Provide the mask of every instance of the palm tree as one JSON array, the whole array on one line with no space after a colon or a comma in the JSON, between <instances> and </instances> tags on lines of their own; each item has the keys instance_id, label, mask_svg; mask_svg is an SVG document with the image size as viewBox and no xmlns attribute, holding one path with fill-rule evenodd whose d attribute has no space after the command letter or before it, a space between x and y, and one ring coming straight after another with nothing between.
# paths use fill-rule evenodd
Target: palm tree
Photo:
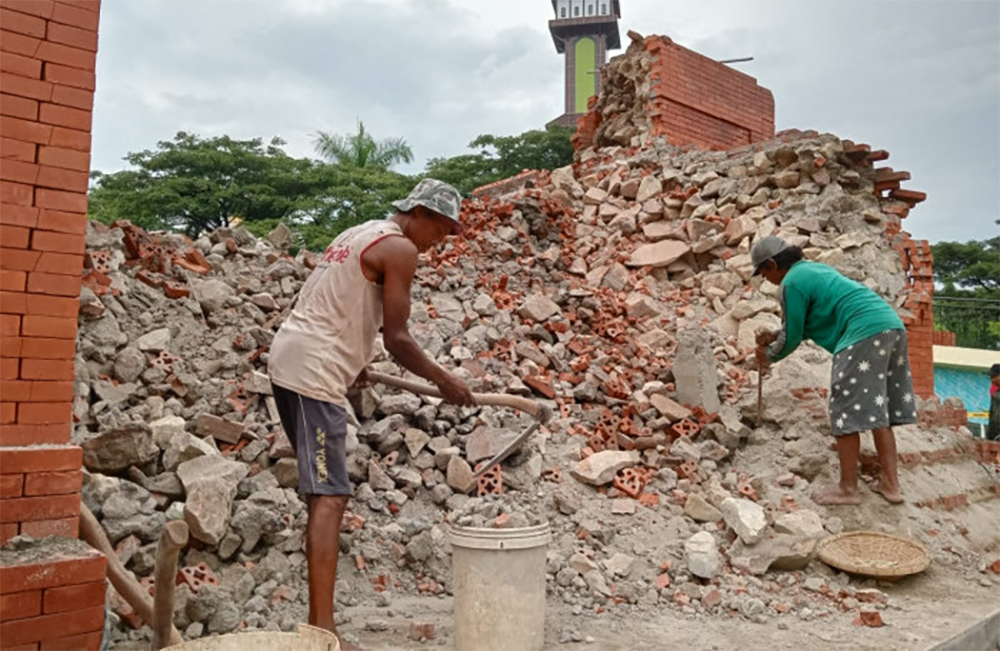
<instances>
[{"instance_id":1,"label":"palm tree","mask_svg":"<svg viewBox=\"0 0 1000 651\"><path fill-rule=\"evenodd\" d=\"M403 138L389 138L377 141L366 131L363 123L359 119L357 132L349 135L331 134L319 131L314 142L316 152L324 159L335 164L348 167L387 170L397 163L410 163L414 160L412 150Z\"/></svg>"}]
</instances>

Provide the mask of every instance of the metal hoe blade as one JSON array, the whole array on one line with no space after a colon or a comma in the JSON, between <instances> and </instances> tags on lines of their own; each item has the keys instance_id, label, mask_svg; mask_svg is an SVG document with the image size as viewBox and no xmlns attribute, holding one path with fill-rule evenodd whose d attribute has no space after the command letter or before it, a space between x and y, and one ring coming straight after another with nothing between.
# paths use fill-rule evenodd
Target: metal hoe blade
<instances>
[{"instance_id":1,"label":"metal hoe blade","mask_svg":"<svg viewBox=\"0 0 1000 651\"><path fill-rule=\"evenodd\" d=\"M520 447L538 428L542 422L536 421L525 430L483 465L480 470L474 473L473 479L477 479L491 468L504 460Z\"/></svg>"}]
</instances>

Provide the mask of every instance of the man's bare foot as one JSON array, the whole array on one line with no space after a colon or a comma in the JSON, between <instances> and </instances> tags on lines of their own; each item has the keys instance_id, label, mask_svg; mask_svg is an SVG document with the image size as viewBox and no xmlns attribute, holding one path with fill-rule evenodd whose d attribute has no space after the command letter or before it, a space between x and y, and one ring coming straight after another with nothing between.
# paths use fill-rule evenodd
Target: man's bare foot
<instances>
[{"instance_id":1,"label":"man's bare foot","mask_svg":"<svg viewBox=\"0 0 1000 651\"><path fill-rule=\"evenodd\" d=\"M823 486L812 493L811 498L815 503L822 505L858 505L862 501L860 493L856 491L850 493L846 492L836 483L831 485Z\"/></svg>"},{"instance_id":2,"label":"man's bare foot","mask_svg":"<svg viewBox=\"0 0 1000 651\"><path fill-rule=\"evenodd\" d=\"M872 491L882 496L887 501L892 504L899 504L904 501L899 489L889 490L883 487L881 479L877 478L868 486Z\"/></svg>"}]
</instances>

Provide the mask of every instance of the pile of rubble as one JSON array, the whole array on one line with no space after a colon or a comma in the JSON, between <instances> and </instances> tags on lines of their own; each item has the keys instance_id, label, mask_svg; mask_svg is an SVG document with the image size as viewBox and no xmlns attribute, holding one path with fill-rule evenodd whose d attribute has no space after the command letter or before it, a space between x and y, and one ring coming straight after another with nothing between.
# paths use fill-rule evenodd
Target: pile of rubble
<instances>
[{"instance_id":1,"label":"pile of rubble","mask_svg":"<svg viewBox=\"0 0 1000 651\"><path fill-rule=\"evenodd\" d=\"M686 151L654 139L639 146L581 150L573 166L529 175L465 203L466 235L428 254L413 286L412 334L429 354L467 379L475 391L507 391L547 401L557 416L511 458L473 482L472 473L527 425L527 417L490 407L464 409L377 386L352 394L348 432L349 472L356 490L343 526L337 603L391 606L393 595L444 595L451 587L447 526L510 526L548 521L554 534L547 565L550 593L578 614L667 607L694 616L740 616L750 620L844 616L875 626L892 602L875 582L860 583L813 560L818 538L874 521L889 531L903 523L942 562L994 586L983 550L997 549L996 480L961 448L967 434L952 417L961 407L917 399L924 421L899 430L903 488L919 498L872 518L872 505L849 509L814 507L806 496L835 470L826 411L830 355L806 344L765 378L763 421L758 422L752 350L755 330L780 326L775 288L751 278L750 246L757 238L775 233L878 292L906 316L907 278L893 244L901 217L918 198L883 197L869 148L827 134L788 132L769 142L727 152ZM298 468L278 418L267 376L268 345L314 265L311 252L289 255L287 228L259 240L242 228L221 229L193 241L183 235L150 233L122 220L110 226L89 223L77 353L74 441L84 448L84 501L97 515L126 566L150 586L157 539L169 518L186 519L195 542L184 555L174 621L187 638L246 629L291 629L305 617L304 506L295 491ZM117 638L146 636L135 614L119 600ZM382 373L403 374L383 352L373 366ZM569 625L562 641L577 640ZM867 449L865 472L875 472Z\"/></svg>"}]
</instances>

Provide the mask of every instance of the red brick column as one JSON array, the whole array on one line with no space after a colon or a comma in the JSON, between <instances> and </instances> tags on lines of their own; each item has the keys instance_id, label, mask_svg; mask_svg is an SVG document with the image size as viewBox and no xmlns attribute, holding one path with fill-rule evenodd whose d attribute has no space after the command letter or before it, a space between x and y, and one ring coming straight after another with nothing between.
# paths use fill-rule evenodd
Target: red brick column
<instances>
[{"instance_id":1,"label":"red brick column","mask_svg":"<svg viewBox=\"0 0 1000 651\"><path fill-rule=\"evenodd\" d=\"M774 138L774 101L771 91L759 86L754 78L686 48L662 36L650 36L645 39L644 46L654 57L650 67L650 115L654 126L653 135L664 135L672 145L689 145L709 149L729 149Z\"/></svg>"},{"instance_id":2,"label":"red brick column","mask_svg":"<svg viewBox=\"0 0 1000 651\"><path fill-rule=\"evenodd\" d=\"M0 543L21 532L38 538L52 535L77 538L79 521L82 451L69 443L71 429L76 328L85 239L91 130L100 0L0 0ZM103 624L104 558L99 554L79 553L22 565L0 567L0 634L5 648L98 648Z\"/></svg>"}]
</instances>

